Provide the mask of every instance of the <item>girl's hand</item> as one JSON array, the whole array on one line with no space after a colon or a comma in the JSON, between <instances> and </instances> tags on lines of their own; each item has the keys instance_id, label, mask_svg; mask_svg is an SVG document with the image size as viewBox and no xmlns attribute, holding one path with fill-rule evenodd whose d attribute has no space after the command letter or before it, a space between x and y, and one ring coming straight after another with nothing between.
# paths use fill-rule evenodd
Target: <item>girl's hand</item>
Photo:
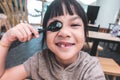
<instances>
[{"instance_id":1,"label":"girl's hand","mask_svg":"<svg viewBox=\"0 0 120 80\"><path fill-rule=\"evenodd\" d=\"M21 23L19 24L14 27L10 29L5 33L1 39L1 43L7 46L9 46L13 43L12 42L18 39L20 42L25 42L31 40L33 37L35 38L39 37L39 34L37 30L30 25L26 23ZM33 35L34 33L34 36Z\"/></svg>"}]
</instances>

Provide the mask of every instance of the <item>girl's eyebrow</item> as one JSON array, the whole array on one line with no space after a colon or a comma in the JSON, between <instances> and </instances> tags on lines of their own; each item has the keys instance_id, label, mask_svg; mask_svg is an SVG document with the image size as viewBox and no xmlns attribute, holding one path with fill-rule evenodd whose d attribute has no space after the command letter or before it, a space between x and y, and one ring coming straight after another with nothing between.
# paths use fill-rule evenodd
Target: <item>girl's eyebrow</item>
<instances>
[{"instance_id":1,"label":"girl's eyebrow","mask_svg":"<svg viewBox=\"0 0 120 80\"><path fill-rule=\"evenodd\" d=\"M82 19L80 17L76 16L75 17L71 17L70 19L71 21L77 19Z\"/></svg>"},{"instance_id":2,"label":"girl's eyebrow","mask_svg":"<svg viewBox=\"0 0 120 80\"><path fill-rule=\"evenodd\" d=\"M52 21L51 19L49 23L56 21L61 21L55 18L52 19Z\"/></svg>"}]
</instances>

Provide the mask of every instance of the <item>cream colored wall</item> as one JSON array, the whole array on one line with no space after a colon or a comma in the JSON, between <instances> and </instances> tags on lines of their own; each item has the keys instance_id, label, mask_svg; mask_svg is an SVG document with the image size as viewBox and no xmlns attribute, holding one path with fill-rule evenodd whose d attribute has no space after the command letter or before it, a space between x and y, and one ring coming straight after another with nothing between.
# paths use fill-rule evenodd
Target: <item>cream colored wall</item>
<instances>
[{"instance_id":1,"label":"cream colored wall","mask_svg":"<svg viewBox=\"0 0 120 80\"><path fill-rule=\"evenodd\" d=\"M116 20L117 19L120 7L120 0L97 0L97 1L89 5L95 5L93 6L97 5L95 6L100 6L99 12L97 18L95 22L97 26L98 25L100 24L100 26L104 28L108 28L109 24L108 26L109 23L114 23ZM81 0L78 0L85 10L86 12L87 10L87 5L84 4L79 1Z\"/></svg>"},{"instance_id":2,"label":"cream colored wall","mask_svg":"<svg viewBox=\"0 0 120 80\"><path fill-rule=\"evenodd\" d=\"M102 26L100 27L108 28L110 22L111 23L115 23L117 17L120 7L120 0L97 0L97 5L101 6L100 7L100 8L97 19L96 20L96 24L100 24Z\"/></svg>"}]
</instances>

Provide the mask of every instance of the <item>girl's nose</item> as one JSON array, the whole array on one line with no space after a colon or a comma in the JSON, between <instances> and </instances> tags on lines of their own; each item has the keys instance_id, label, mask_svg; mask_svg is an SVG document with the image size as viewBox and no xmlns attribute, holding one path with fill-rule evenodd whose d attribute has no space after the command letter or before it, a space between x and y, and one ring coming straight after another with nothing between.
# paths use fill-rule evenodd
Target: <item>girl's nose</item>
<instances>
[{"instance_id":1,"label":"girl's nose","mask_svg":"<svg viewBox=\"0 0 120 80\"><path fill-rule=\"evenodd\" d=\"M58 32L58 37L64 37L62 38L70 37L70 33L69 29L63 26Z\"/></svg>"}]
</instances>

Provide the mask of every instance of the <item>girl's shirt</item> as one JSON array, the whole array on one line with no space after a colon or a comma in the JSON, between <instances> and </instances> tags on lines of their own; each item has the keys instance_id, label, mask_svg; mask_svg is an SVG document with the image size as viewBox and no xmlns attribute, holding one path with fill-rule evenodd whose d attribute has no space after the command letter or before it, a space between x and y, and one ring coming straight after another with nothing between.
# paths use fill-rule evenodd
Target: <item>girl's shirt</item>
<instances>
[{"instance_id":1,"label":"girl's shirt","mask_svg":"<svg viewBox=\"0 0 120 80\"><path fill-rule=\"evenodd\" d=\"M24 61L24 66L26 70L32 78L34 80L106 80L103 72L99 62L97 58L91 56L87 53L82 51L79 52L79 55L76 61L70 65L68 67L64 68L58 64L53 54L48 51L48 49L45 49L45 50L38 52L33 56L30 58L25 62Z\"/></svg>"}]
</instances>

